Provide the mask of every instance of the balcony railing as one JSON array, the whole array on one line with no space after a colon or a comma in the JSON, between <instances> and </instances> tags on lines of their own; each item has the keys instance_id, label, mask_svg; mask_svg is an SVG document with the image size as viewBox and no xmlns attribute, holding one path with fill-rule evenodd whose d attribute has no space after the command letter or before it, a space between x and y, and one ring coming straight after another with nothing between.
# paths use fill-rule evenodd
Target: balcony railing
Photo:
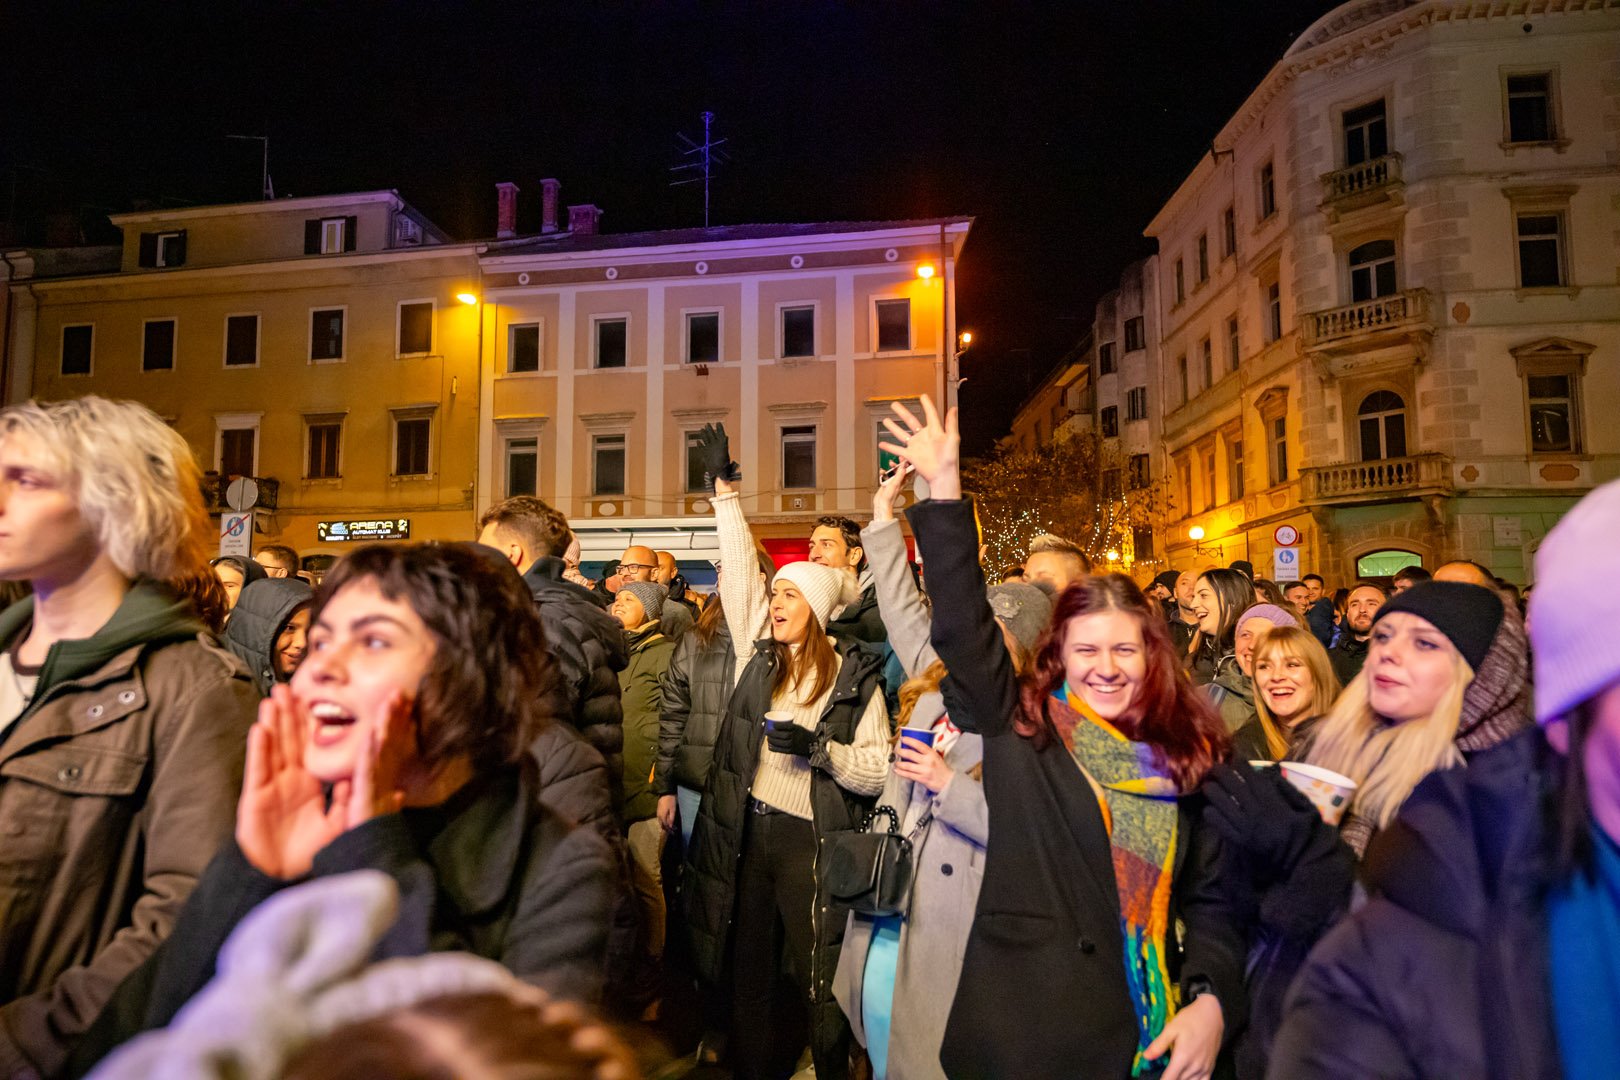
<instances>
[{"instance_id":1,"label":"balcony railing","mask_svg":"<svg viewBox=\"0 0 1620 1080\"><path fill-rule=\"evenodd\" d=\"M1401 458L1391 458L1303 469L1300 474L1302 503L1325 504L1376 501L1429 494L1451 493L1454 489L1450 473L1450 459L1444 454L1431 453Z\"/></svg>"},{"instance_id":2,"label":"balcony railing","mask_svg":"<svg viewBox=\"0 0 1620 1080\"><path fill-rule=\"evenodd\" d=\"M1402 183L1402 159L1400 154L1392 153L1321 175L1324 205L1380 194Z\"/></svg>"},{"instance_id":3,"label":"balcony railing","mask_svg":"<svg viewBox=\"0 0 1620 1080\"><path fill-rule=\"evenodd\" d=\"M1415 289L1342 307L1309 313L1303 316L1302 334L1306 348L1324 347L1389 331L1397 331L1426 324L1429 316L1427 290Z\"/></svg>"}]
</instances>

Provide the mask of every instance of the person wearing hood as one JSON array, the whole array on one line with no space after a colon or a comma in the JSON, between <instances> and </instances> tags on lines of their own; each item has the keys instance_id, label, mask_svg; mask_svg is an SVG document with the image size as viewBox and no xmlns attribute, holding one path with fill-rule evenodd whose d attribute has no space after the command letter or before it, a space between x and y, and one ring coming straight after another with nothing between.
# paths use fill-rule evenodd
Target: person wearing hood
<instances>
[{"instance_id":1,"label":"person wearing hood","mask_svg":"<svg viewBox=\"0 0 1620 1080\"><path fill-rule=\"evenodd\" d=\"M233 610L239 600L240 593L247 585L257 581L265 580L268 576L264 568L254 560L245 556L236 556L226 555L211 560L211 564L225 592L228 608Z\"/></svg>"},{"instance_id":2,"label":"person wearing hood","mask_svg":"<svg viewBox=\"0 0 1620 1080\"><path fill-rule=\"evenodd\" d=\"M834 990L872 1064L876 1080L944 1079L939 1055L982 880L989 817L982 780L983 739L950 723L939 688L945 670L930 640L931 618L912 576L893 502L912 471L906 466L881 484L874 498L874 517L861 533L862 545L872 566L880 610L907 679L901 689L899 727L931 731L930 743L896 735L894 762L878 805L895 810L898 831L912 841L912 886L903 915L878 918L850 912ZM991 586L987 591L1008 651L1022 669L1050 618L1053 602L1042 588L1015 582Z\"/></svg>"},{"instance_id":3,"label":"person wearing hood","mask_svg":"<svg viewBox=\"0 0 1620 1080\"><path fill-rule=\"evenodd\" d=\"M291 577L266 578L243 587L226 628L225 640L230 649L247 664L261 696L268 696L274 684L287 682L305 653L313 588L300 579Z\"/></svg>"},{"instance_id":4,"label":"person wearing hood","mask_svg":"<svg viewBox=\"0 0 1620 1080\"><path fill-rule=\"evenodd\" d=\"M145 406L89 396L59 403L14 405L0 412L0 578L30 581L34 594L0 613L0 856L0 970L6 973L0 1016L0 1077L53 1076L120 982L165 941L214 849L230 835L256 695L248 670L198 622L189 602L160 582L208 572L207 549L214 537L200 496L200 475L186 441Z\"/></svg>"},{"instance_id":5,"label":"person wearing hood","mask_svg":"<svg viewBox=\"0 0 1620 1080\"><path fill-rule=\"evenodd\" d=\"M1415 787L1396 817L1368 849L1367 879L1374 898L1321 941L1293 987L1271 1066L1274 1077L1478 1077L1493 1080L1592 1080L1614 1076L1620 1055L1620 777L1620 654L1602 631L1620 618L1620 591L1591 589L1620 572L1613 536L1620 531L1620 481L1588 493L1546 536L1538 550L1530 632L1535 658L1534 716L1543 731L1525 730L1467 755L1467 768L1433 771Z\"/></svg>"},{"instance_id":6,"label":"person wearing hood","mask_svg":"<svg viewBox=\"0 0 1620 1080\"><path fill-rule=\"evenodd\" d=\"M848 1075L850 1027L831 990L848 909L832 895L818 854L833 833L859 830L888 778L890 753L888 717L880 687L878 658L859 643L832 637L828 625L834 610L855 600L853 575L816 562L793 562L779 569L766 596L753 543L733 482L737 475L723 427L709 426L699 438L710 478L723 567L720 590L740 673L723 722L692 840L686 922L700 978L719 984L729 960L733 971L732 1059L738 1080L775 1076L799 1055L776 1008L777 987L789 971L809 1009L810 1048L818 1080L841 1080Z\"/></svg>"}]
</instances>

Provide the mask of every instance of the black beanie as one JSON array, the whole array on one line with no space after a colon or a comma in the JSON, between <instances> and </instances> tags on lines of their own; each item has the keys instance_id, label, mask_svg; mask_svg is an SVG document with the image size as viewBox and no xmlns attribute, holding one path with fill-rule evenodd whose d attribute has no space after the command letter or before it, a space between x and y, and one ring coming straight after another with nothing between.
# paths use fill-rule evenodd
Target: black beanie
<instances>
[{"instance_id":1,"label":"black beanie","mask_svg":"<svg viewBox=\"0 0 1620 1080\"><path fill-rule=\"evenodd\" d=\"M1235 570L1242 573L1252 581L1254 578L1254 572L1251 562L1244 560L1237 560L1231 564L1230 569Z\"/></svg>"},{"instance_id":2,"label":"black beanie","mask_svg":"<svg viewBox=\"0 0 1620 1080\"><path fill-rule=\"evenodd\" d=\"M1420 582L1389 598L1377 612L1374 623L1394 612L1410 613L1427 620L1446 636L1476 673L1488 652L1503 618L1504 610L1502 599L1496 591L1472 584L1429 580Z\"/></svg>"},{"instance_id":3,"label":"black beanie","mask_svg":"<svg viewBox=\"0 0 1620 1080\"><path fill-rule=\"evenodd\" d=\"M1173 593L1179 579L1179 572L1172 570L1168 570L1157 575L1153 582L1154 585L1163 585Z\"/></svg>"}]
</instances>

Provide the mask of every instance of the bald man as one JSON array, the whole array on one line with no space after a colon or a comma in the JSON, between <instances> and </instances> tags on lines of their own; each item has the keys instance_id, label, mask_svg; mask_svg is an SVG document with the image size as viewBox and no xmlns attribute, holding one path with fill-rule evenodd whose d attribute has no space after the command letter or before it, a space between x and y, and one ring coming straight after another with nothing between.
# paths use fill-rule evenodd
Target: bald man
<instances>
[{"instance_id":1,"label":"bald man","mask_svg":"<svg viewBox=\"0 0 1620 1080\"><path fill-rule=\"evenodd\" d=\"M699 612L697 606L690 598L687 592L688 584L679 570L678 564L672 553L665 551L656 551L658 566L654 576L654 581L665 586L668 591L667 602L673 602L685 606L695 619Z\"/></svg>"},{"instance_id":2,"label":"bald man","mask_svg":"<svg viewBox=\"0 0 1620 1080\"><path fill-rule=\"evenodd\" d=\"M1436 570L1433 576L1434 580L1477 585L1497 591L1498 587L1494 576L1478 563L1467 560L1456 560L1443 565Z\"/></svg>"},{"instance_id":3,"label":"bald man","mask_svg":"<svg viewBox=\"0 0 1620 1080\"><path fill-rule=\"evenodd\" d=\"M622 583L637 582L660 582L658 576L660 564L659 555L646 545L632 545L627 547L619 562L619 575ZM683 604L665 604L660 619L661 632L668 640L675 641L694 623L690 609ZM673 566L673 556L670 561Z\"/></svg>"}]
</instances>

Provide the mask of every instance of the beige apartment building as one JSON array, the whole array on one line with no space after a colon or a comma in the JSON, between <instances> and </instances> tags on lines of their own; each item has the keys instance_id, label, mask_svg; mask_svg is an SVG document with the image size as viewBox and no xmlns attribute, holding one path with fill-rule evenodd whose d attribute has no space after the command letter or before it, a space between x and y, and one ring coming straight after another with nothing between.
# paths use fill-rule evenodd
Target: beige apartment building
<instances>
[{"instance_id":1,"label":"beige apartment building","mask_svg":"<svg viewBox=\"0 0 1620 1080\"><path fill-rule=\"evenodd\" d=\"M1465 556L1523 584L1541 536L1583 492L1620 474L1620 429L1603 411L1620 393L1620 4L1610 0L1493 4L1459 0L1355 0L1329 12L1301 36L1214 139L1212 148L1146 230L1159 244L1161 458L1173 498L1168 553L1179 568L1248 560L1270 577L1279 525L1297 532L1301 567L1337 582Z\"/></svg>"}]
</instances>

